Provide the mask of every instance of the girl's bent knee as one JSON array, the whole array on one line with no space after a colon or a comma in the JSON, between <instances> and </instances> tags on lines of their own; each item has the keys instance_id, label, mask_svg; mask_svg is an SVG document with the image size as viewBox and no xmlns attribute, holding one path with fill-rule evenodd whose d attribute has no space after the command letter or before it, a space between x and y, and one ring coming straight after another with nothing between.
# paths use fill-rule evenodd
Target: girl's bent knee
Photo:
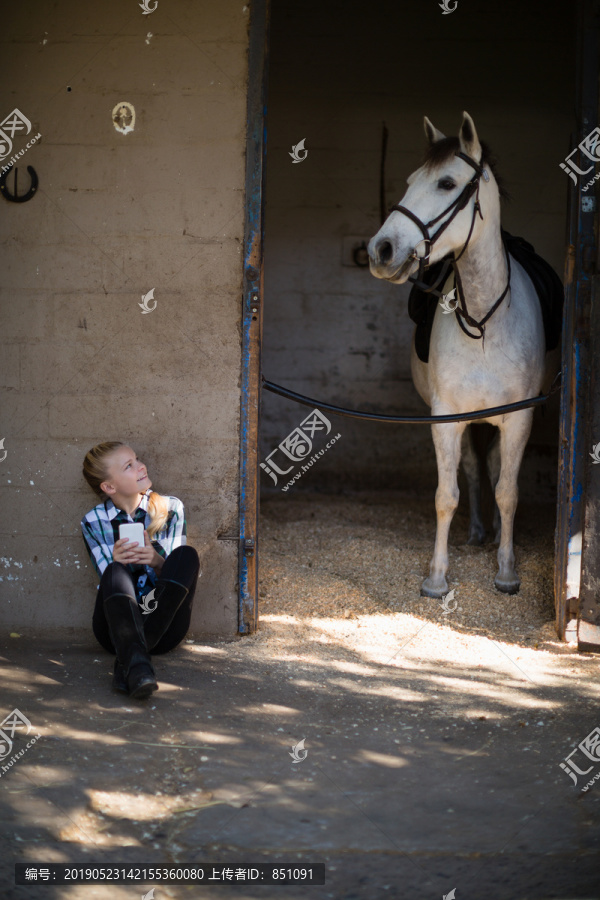
<instances>
[{"instance_id":1,"label":"girl's bent knee","mask_svg":"<svg viewBox=\"0 0 600 900\"><path fill-rule=\"evenodd\" d=\"M182 559L187 557L191 561L199 563L199 557L197 552L195 548L189 545L181 545L173 550L170 555L182 558Z\"/></svg>"}]
</instances>

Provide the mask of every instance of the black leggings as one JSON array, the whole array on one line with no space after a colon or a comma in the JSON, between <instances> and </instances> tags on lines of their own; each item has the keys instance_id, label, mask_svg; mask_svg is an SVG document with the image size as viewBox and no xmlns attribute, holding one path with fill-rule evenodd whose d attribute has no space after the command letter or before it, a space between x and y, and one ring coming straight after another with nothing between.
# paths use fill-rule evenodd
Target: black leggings
<instances>
[{"instance_id":1,"label":"black leggings","mask_svg":"<svg viewBox=\"0 0 600 900\"><path fill-rule=\"evenodd\" d=\"M199 571L199 558L196 550L187 544L174 549L166 558L157 580L170 579L186 586L189 592L181 605L168 629L153 649L151 654L160 654L168 652L180 643L189 629L192 607ZM136 597L133 577L124 564L112 561L103 572L97 594L92 623L93 632L97 640L109 653L116 654L115 649L111 639L104 611L103 599L117 593ZM146 617L140 616L143 622Z\"/></svg>"}]
</instances>

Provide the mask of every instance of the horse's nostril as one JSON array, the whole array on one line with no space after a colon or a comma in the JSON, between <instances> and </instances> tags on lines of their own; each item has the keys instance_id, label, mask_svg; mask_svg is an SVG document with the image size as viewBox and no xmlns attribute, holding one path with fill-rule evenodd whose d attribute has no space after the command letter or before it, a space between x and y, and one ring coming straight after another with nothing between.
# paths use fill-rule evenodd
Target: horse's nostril
<instances>
[{"instance_id":1,"label":"horse's nostril","mask_svg":"<svg viewBox=\"0 0 600 900\"><path fill-rule=\"evenodd\" d=\"M392 258L393 254L393 249L392 244L386 240L381 242L378 249L380 262L386 266Z\"/></svg>"}]
</instances>

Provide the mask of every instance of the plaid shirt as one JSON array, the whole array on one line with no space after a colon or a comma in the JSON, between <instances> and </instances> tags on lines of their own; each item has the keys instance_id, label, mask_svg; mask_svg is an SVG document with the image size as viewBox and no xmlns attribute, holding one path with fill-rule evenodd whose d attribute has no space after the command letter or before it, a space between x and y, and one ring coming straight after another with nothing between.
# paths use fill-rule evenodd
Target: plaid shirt
<instances>
[{"instance_id":1,"label":"plaid shirt","mask_svg":"<svg viewBox=\"0 0 600 900\"><path fill-rule=\"evenodd\" d=\"M152 520L147 510L151 488L143 494L140 504L133 514L133 518L124 511L116 507L110 498L94 507L81 521L82 532L85 545L95 569L100 577L112 561L114 544L119 537L119 524L124 523L141 522L147 530ZM167 521L163 530L157 533L151 543L158 554L165 558L177 547L186 544L186 523L183 504L177 497L165 496L169 509ZM156 584L156 573L151 566L140 564L128 564L126 567L133 577L138 601Z\"/></svg>"}]
</instances>

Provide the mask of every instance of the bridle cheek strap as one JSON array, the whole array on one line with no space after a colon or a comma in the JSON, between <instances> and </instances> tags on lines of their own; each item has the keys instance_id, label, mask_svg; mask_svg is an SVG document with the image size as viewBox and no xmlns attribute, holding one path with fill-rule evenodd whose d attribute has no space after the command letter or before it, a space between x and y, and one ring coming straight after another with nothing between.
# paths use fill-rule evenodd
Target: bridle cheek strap
<instances>
[{"instance_id":1,"label":"bridle cheek strap","mask_svg":"<svg viewBox=\"0 0 600 900\"><path fill-rule=\"evenodd\" d=\"M398 211L409 217L421 230L425 244L425 254L420 258L414 249L411 257L419 261L418 277L410 276L408 280L415 283L423 291L427 293L439 293L421 281L424 271L430 264L431 249L433 245L459 212L466 206L475 191L476 197L471 225L467 239L457 259L459 259L465 251L471 237L477 212L483 220L479 200L479 186L481 177L489 182L489 175L485 169L464 153L458 151L454 154L461 158L475 169L476 174L465 186L457 198L440 214L425 224L410 210L398 203L390 208L389 212ZM429 228L450 212L451 214L432 237L429 232Z\"/></svg>"},{"instance_id":2,"label":"bridle cheek strap","mask_svg":"<svg viewBox=\"0 0 600 900\"><path fill-rule=\"evenodd\" d=\"M477 214L483 219L479 199L480 177L489 183L489 174L482 166L462 152L458 151L454 154L461 158L475 169L476 174L465 186L459 196L439 215L425 224L410 210L398 203L390 208L389 212L398 211L410 218L421 230L425 247L425 254L421 257L416 254L416 246L412 253L412 258L419 261L418 275L408 277L422 292L434 294L441 298L442 294L437 288L445 279L450 266L454 269L460 304L455 310L457 320L462 330L471 338L484 340L485 324L499 306L509 290L511 277L510 258L506 251L508 275L506 288L483 319L479 323L468 314L459 274L456 264L466 250L472 235ZM432 286L421 281L425 269L429 267L432 246L460 211L465 208L474 192L476 196L470 229L463 248L457 257L451 256L445 259L440 275ZM432 237L429 232L430 227L452 210L451 214ZM465 319L466 323L481 333L473 334L467 331L461 317Z\"/></svg>"}]
</instances>

